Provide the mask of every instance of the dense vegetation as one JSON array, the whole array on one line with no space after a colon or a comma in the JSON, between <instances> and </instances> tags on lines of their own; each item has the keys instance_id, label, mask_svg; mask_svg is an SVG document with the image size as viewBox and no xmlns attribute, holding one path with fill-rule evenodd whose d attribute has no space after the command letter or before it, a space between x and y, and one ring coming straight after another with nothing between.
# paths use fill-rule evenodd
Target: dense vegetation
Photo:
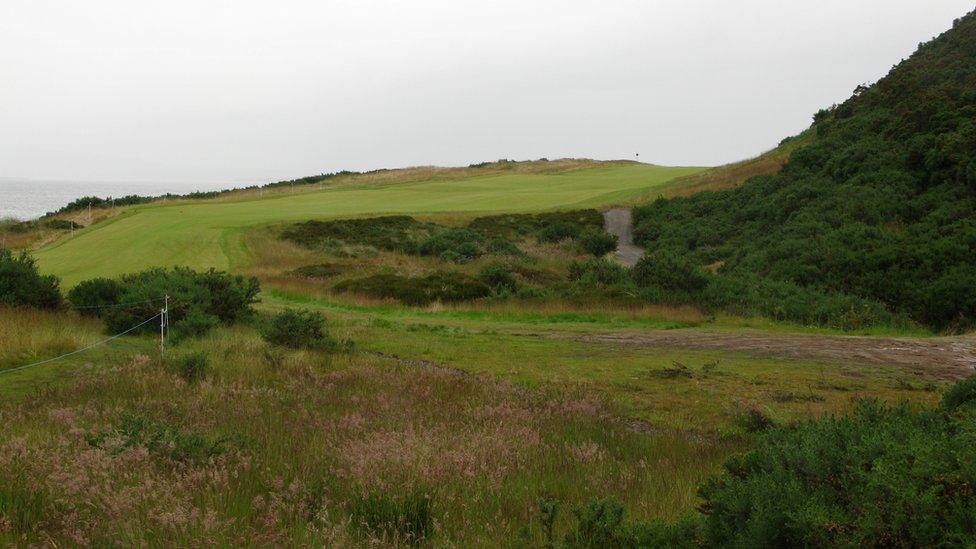
<instances>
[{"instance_id":1,"label":"dense vegetation","mask_svg":"<svg viewBox=\"0 0 976 549\"><path fill-rule=\"evenodd\" d=\"M87 314L104 318L110 332L119 333L158 313L165 304L164 297L169 296L169 320L174 330L173 335L178 338L201 335L220 323L230 324L245 317L250 311L250 305L256 302L261 287L256 279L212 270L197 272L181 266L168 270L159 268L123 276L117 280L98 278L82 282L68 293L68 299L72 306Z\"/></svg>"},{"instance_id":2,"label":"dense vegetation","mask_svg":"<svg viewBox=\"0 0 976 549\"><path fill-rule=\"evenodd\" d=\"M812 142L796 150L779 174L755 177L739 188L656 202L635 209L636 239L654 255L694 280L694 287L672 287L669 280L644 279L663 296L677 290L676 298L743 313L757 313L796 321L850 327L893 320L897 315L939 329L964 330L976 323L976 17L970 15L957 21L952 29L920 49L872 87L859 86L849 101L816 114Z\"/></svg>"},{"instance_id":3,"label":"dense vegetation","mask_svg":"<svg viewBox=\"0 0 976 549\"><path fill-rule=\"evenodd\" d=\"M699 513L688 515L673 523L658 521L628 521L623 505L609 498L571 507L573 524L565 536L565 547L928 547L939 546L970 547L976 543L976 447L973 443L976 421L976 376L952 385L936 410L914 410L904 405L891 407L874 400L860 400L851 414L841 417L828 417L765 430L746 453L729 458L722 474L712 477L701 486ZM560 502L542 498L539 503L539 521L551 545L557 545L552 527L562 507Z\"/></svg>"},{"instance_id":4,"label":"dense vegetation","mask_svg":"<svg viewBox=\"0 0 976 549\"><path fill-rule=\"evenodd\" d=\"M60 305L61 299L58 280L53 276L39 275L35 260L25 251L15 255L11 250L0 247L0 305L9 306L18 306L54 309Z\"/></svg>"}]
</instances>

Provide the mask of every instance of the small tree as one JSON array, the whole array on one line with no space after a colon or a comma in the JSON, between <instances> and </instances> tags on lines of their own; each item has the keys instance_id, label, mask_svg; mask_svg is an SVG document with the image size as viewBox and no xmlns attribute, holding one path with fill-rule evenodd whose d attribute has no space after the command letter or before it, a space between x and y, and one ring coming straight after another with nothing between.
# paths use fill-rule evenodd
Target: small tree
<instances>
[{"instance_id":1,"label":"small tree","mask_svg":"<svg viewBox=\"0 0 976 549\"><path fill-rule=\"evenodd\" d=\"M15 256L11 250L4 248L0 248L0 305L33 307L38 308L57 308L61 303L61 296L57 278L49 275L45 276L39 274L35 261L26 251Z\"/></svg>"},{"instance_id":2,"label":"small tree","mask_svg":"<svg viewBox=\"0 0 976 549\"><path fill-rule=\"evenodd\" d=\"M72 306L78 308L81 313L88 316L101 316L106 309L120 303L124 290L121 284L114 280L103 278L96 278L82 282L70 290L67 297Z\"/></svg>"}]
</instances>

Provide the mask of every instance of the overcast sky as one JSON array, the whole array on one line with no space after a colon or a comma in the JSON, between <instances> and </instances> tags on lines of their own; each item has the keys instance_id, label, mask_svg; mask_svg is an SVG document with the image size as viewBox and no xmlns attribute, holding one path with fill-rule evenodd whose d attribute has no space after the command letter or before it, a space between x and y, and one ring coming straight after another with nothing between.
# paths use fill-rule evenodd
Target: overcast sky
<instances>
[{"instance_id":1,"label":"overcast sky","mask_svg":"<svg viewBox=\"0 0 976 549\"><path fill-rule=\"evenodd\" d=\"M499 158L586 157L605 159L629 158L669 165L714 165L755 155L807 126L814 110L845 99L858 83L875 81L922 42L949 28L953 19L974 8L973 0L501 0L334 1L64 0L1 0L0 5L0 176L44 179L257 182L337 170L422 165L460 165Z\"/></svg>"}]
</instances>

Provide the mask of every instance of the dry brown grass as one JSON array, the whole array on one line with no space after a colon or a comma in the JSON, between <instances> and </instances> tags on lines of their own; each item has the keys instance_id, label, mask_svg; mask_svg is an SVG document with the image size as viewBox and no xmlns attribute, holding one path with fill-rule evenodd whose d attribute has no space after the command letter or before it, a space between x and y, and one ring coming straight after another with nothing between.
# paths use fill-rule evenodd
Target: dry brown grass
<instances>
[{"instance_id":1,"label":"dry brown grass","mask_svg":"<svg viewBox=\"0 0 976 549\"><path fill-rule=\"evenodd\" d=\"M804 133L767 152L754 158L709 169L693 175L677 178L660 189L655 189L652 194L642 196L631 202L635 204L645 203L661 196L667 198L690 195L703 191L727 189L737 187L752 177L776 172L788 161L793 151L811 142L810 134Z\"/></svg>"}]
</instances>

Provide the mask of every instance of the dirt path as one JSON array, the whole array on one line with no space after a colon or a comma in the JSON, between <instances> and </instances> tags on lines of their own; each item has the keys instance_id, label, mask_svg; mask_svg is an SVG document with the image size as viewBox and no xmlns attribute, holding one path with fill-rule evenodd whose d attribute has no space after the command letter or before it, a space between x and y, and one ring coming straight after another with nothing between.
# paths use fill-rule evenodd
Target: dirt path
<instances>
[{"instance_id":1,"label":"dirt path","mask_svg":"<svg viewBox=\"0 0 976 549\"><path fill-rule=\"evenodd\" d=\"M603 212L605 231L618 237L618 247L614 256L622 263L628 266L634 266L644 254L644 250L633 243L633 226L631 209L619 207L607 210Z\"/></svg>"},{"instance_id":2,"label":"dirt path","mask_svg":"<svg viewBox=\"0 0 976 549\"><path fill-rule=\"evenodd\" d=\"M930 376L950 380L966 377L976 372L976 337L926 338L901 338L792 334L773 333L754 330L743 330L735 332L715 332L690 329L603 333L586 335L550 334L550 337L571 337L578 340L641 346L716 349L745 352L750 354L798 359L833 360L863 364L898 366Z\"/></svg>"}]
</instances>

